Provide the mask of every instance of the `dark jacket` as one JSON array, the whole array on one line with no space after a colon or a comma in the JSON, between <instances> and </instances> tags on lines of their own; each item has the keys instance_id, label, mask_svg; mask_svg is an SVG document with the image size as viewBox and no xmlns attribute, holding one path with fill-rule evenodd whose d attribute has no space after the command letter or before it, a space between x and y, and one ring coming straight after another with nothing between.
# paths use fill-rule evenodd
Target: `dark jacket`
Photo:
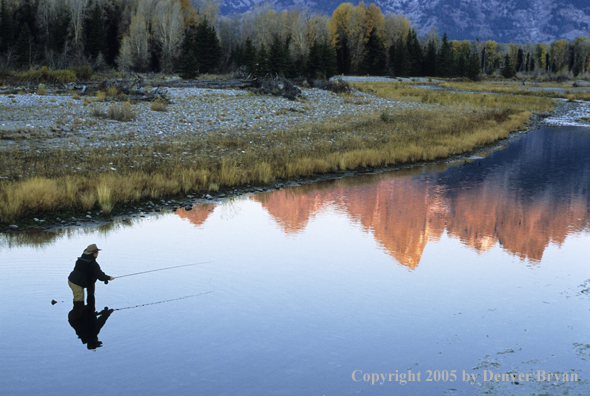
<instances>
[{"instance_id":1,"label":"dark jacket","mask_svg":"<svg viewBox=\"0 0 590 396\"><path fill-rule=\"evenodd\" d=\"M86 288L90 285L92 285L98 280L107 281L111 278L102 271L93 254L91 255L83 254L76 262L74 270L69 274L68 280L77 285Z\"/></svg>"}]
</instances>

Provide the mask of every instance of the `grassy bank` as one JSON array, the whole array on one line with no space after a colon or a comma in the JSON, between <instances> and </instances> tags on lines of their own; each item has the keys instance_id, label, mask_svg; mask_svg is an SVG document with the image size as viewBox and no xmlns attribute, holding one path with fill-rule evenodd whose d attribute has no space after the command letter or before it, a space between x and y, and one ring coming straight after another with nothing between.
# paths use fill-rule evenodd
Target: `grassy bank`
<instances>
[{"instance_id":1,"label":"grassy bank","mask_svg":"<svg viewBox=\"0 0 590 396\"><path fill-rule=\"evenodd\" d=\"M447 82L437 85L442 88L448 88L460 90L466 90L478 92L485 91L500 94L504 94L530 96L548 98L558 98L570 100L582 100L586 101L590 100L590 91L589 87L576 87L572 82L564 83L535 83L527 82L525 86L520 82L510 80L503 82L486 82L482 83L470 82Z\"/></svg>"},{"instance_id":2,"label":"grassy bank","mask_svg":"<svg viewBox=\"0 0 590 396\"><path fill-rule=\"evenodd\" d=\"M54 149L43 153L16 150L7 152L0 157L0 168L10 170L11 180L0 183L0 221L7 224L35 215L54 211L100 209L107 215L115 208L147 199L164 198L192 192L216 191L225 187L269 183L277 180L368 167L379 167L439 159L467 152L501 139L526 124L532 113L552 110L553 102L547 98L473 94L423 91L406 83L357 83L363 91L374 90L378 96L420 103L416 108L388 112L374 111L352 120L342 118L327 122L302 124L289 129L275 130L271 128L240 134L228 131L205 135L190 134L170 142L154 141L147 145L133 145L130 136L112 136L121 144L117 147L107 146L86 152ZM100 173L94 169L108 169Z\"/></svg>"}]
</instances>

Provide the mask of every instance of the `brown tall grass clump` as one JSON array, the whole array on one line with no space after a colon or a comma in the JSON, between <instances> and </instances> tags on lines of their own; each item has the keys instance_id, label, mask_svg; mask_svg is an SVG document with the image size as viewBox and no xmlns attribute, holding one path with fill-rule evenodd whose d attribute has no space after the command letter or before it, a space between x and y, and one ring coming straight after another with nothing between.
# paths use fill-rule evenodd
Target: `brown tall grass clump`
<instances>
[{"instance_id":1,"label":"brown tall grass clump","mask_svg":"<svg viewBox=\"0 0 590 396\"><path fill-rule=\"evenodd\" d=\"M167 103L159 97L155 99L150 106L150 109L153 111L158 111L163 112L167 111Z\"/></svg>"},{"instance_id":2,"label":"brown tall grass clump","mask_svg":"<svg viewBox=\"0 0 590 396\"><path fill-rule=\"evenodd\" d=\"M106 114L107 118L112 120L123 121L130 121L136 119L136 113L132 109L130 103L126 103L122 104L114 104L109 107Z\"/></svg>"}]
</instances>

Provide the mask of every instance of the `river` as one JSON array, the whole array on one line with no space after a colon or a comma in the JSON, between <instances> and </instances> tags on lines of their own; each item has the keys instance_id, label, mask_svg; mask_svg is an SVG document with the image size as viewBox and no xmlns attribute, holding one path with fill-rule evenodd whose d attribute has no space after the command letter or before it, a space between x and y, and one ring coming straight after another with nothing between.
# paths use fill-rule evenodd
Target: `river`
<instances>
[{"instance_id":1,"label":"river","mask_svg":"<svg viewBox=\"0 0 590 396\"><path fill-rule=\"evenodd\" d=\"M207 205L96 227L0 235L0 325L1 333L0 388L3 395L225 395L504 395L537 393L583 395L590 393L590 129L578 126L544 127L469 159L303 185L211 203ZM96 284L97 311L110 307L100 315L76 316L66 279L82 249L94 242L102 249L97 260L105 272L113 277L156 270Z\"/></svg>"}]
</instances>

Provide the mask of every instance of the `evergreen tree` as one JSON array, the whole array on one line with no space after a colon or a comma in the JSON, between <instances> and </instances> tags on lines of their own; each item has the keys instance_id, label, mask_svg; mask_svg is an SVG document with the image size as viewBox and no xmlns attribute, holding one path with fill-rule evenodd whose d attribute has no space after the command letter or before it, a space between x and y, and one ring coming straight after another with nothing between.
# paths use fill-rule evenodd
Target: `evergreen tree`
<instances>
[{"instance_id":1,"label":"evergreen tree","mask_svg":"<svg viewBox=\"0 0 590 396\"><path fill-rule=\"evenodd\" d=\"M339 48L338 46L336 51L337 59L337 65L338 73L347 75L350 71L350 62L351 64L350 55L350 50L348 44L348 40L346 36L338 38L338 42Z\"/></svg>"},{"instance_id":2,"label":"evergreen tree","mask_svg":"<svg viewBox=\"0 0 590 396\"><path fill-rule=\"evenodd\" d=\"M505 58L504 59L504 65L502 69L501 74L506 78L511 78L515 76L516 75L516 71L513 64L509 54L506 54Z\"/></svg>"},{"instance_id":3,"label":"evergreen tree","mask_svg":"<svg viewBox=\"0 0 590 396\"><path fill-rule=\"evenodd\" d=\"M400 38L396 44L395 47L393 63L394 68L395 76L402 77L408 77L410 74L412 65L409 52L405 42Z\"/></svg>"},{"instance_id":4,"label":"evergreen tree","mask_svg":"<svg viewBox=\"0 0 590 396\"><path fill-rule=\"evenodd\" d=\"M199 67L197 59L192 50L188 50L184 56L181 62L180 67L180 75L182 79L195 79L199 74Z\"/></svg>"},{"instance_id":5,"label":"evergreen tree","mask_svg":"<svg viewBox=\"0 0 590 396\"><path fill-rule=\"evenodd\" d=\"M396 46L394 42L389 48L388 50L387 67L387 75L391 77L395 77L397 72L396 68L397 66L396 61L397 57L396 52Z\"/></svg>"},{"instance_id":6,"label":"evergreen tree","mask_svg":"<svg viewBox=\"0 0 590 396\"><path fill-rule=\"evenodd\" d=\"M337 64L337 57L336 52L333 47L329 42L326 41L320 45L321 61L321 70L325 78L328 79L335 75L338 71Z\"/></svg>"},{"instance_id":7,"label":"evergreen tree","mask_svg":"<svg viewBox=\"0 0 590 396\"><path fill-rule=\"evenodd\" d=\"M573 43L571 43L569 44L568 55L568 70L571 71L574 67L575 60L576 58L575 53L575 49Z\"/></svg>"},{"instance_id":8,"label":"evergreen tree","mask_svg":"<svg viewBox=\"0 0 590 396\"><path fill-rule=\"evenodd\" d=\"M111 2L105 2L105 24L104 28L105 34L105 41L104 41L106 48L104 53L107 64L114 66L116 63L116 59L119 53L121 43L119 39L119 27L121 24L123 15L122 2L118 1L113 1Z\"/></svg>"},{"instance_id":9,"label":"evergreen tree","mask_svg":"<svg viewBox=\"0 0 590 396\"><path fill-rule=\"evenodd\" d=\"M314 79L321 78L322 68L322 57L320 44L315 40L310 48L307 60L305 74L309 77Z\"/></svg>"},{"instance_id":10,"label":"evergreen tree","mask_svg":"<svg viewBox=\"0 0 590 396\"><path fill-rule=\"evenodd\" d=\"M256 50L249 36L246 40L244 48L244 62L246 66L247 73L256 73L256 59L257 55Z\"/></svg>"},{"instance_id":11,"label":"evergreen tree","mask_svg":"<svg viewBox=\"0 0 590 396\"><path fill-rule=\"evenodd\" d=\"M423 60L423 55L422 48L418 40L415 30L411 28L408 34L406 41L407 53L408 51L411 66L409 74L412 76L419 76L423 74L421 68Z\"/></svg>"},{"instance_id":12,"label":"evergreen tree","mask_svg":"<svg viewBox=\"0 0 590 396\"><path fill-rule=\"evenodd\" d=\"M236 46L232 48L229 63L232 64L236 67L240 67L245 65L244 56L244 48L242 44L237 44Z\"/></svg>"},{"instance_id":13,"label":"evergreen tree","mask_svg":"<svg viewBox=\"0 0 590 396\"><path fill-rule=\"evenodd\" d=\"M49 27L49 35L47 44L48 48L56 53L61 54L63 51L67 41L68 33L68 28L70 24L71 20L70 14L64 6L58 14L56 18L53 22Z\"/></svg>"},{"instance_id":14,"label":"evergreen tree","mask_svg":"<svg viewBox=\"0 0 590 396\"><path fill-rule=\"evenodd\" d=\"M269 73L268 60L268 53L264 44L265 43L262 43L257 53L256 60L256 74L259 76L265 76Z\"/></svg>"},{"instance_id":15,"label":"evergreen tree","mask_svg":"<svg viewBox=\"0 0 590 396\"><path fill-rule=\"evenodd\" d=\"M337 73L336 53L331 45L327 42L319 43L315 40L310 49L304 73L307 76L314 79L328 79Z\"/></svg>"},{"instance_id":16,"label":"evergreen tree","mask_svg":"<svg viewBox=\"0 0 590 396\"><path fill-rule=\"evenodd\" d=\"M452 77L453 73L453 65L454 59L452 46L448 41L446 31L443 36L441 47L438 54L437 61L438 70L437 74L442 77Z\"/></svg>"},{"instance_id":17,"label":"evergreen tree","mask_svg":"<svg viewBox=\"0 0 590 396\"><path fill-rule=\"evenodd\" d=\"M28 26L29 32L35 42L39 41L34 39L38 38L37 31L36 23L37 7L37 2L34 0L23 0L15 11L12 26L15 29L22 28L26 23ZM20 29L19 32L20 35Z\"/></svg>"},{"instance_id":18,"label":"evergreen tree","mask_svg":"<svg viewBox=\"0 0 590 396\"><path fill-rule=\"evenodd\" d=\"M365 47L365 54L364 59L361 65L361 74L369 74L375 76L380 76L384 74L386 63L386 53L382 38L377 33L376 27L370 31L370 35Z\"/></svg>"},{"instance_id":19,"label":"evergreen tree","mask_svg":"<svg viewBox=\"0 0 590 396\"><path fill-rule=\"evenodd\" d=\"M209 73L218 68L223 54L221 46L214 27L208 23L207 19L204 19L197 28L195 39L195 51L198 61L201 73Z\"/></svg>"},{"instance_id":20,"label":"evergreen tree","mask_svg":"<svg viewBox=\"0 0 590 396\"><path fill-rule=\"evenodd\" d=\"M436 49L436 44L434 40L430 40L428 43L426 53L423 64L422 70L424 75L429 76L435 76L437 68L436 63L437 56Z\"/></svg>"},{"instance_id":21,"label":"evergreen tree","mask_svg":"<svg viewBox=\"0 0 590 396\"><path fill-rule=\"evenodd\" d=\"M96 60L99 53L105 53L106 49L106 37L104 27L104 22L101 8L96 1L87 24L87 33L85 49L86 53L92 60Z\"/></svg>"},{"instance_id":22,"label":"evergreen tree","mask_svg":"<svg viewBox=\"0 0 590 396\"><path fill-rule=\"evenodd\" d=\"M283 45L283 54L285 65L285 69L284 73L285 77L290 78L294 78L298 75L296 66L291 54L289 47L290 47L291 38L289 35L285 41Z\"/></svg>"},{"instance_id":23,"label":"evergreen tree","mask_svg":"<svg viewBox=\"0 0 590 396\"><path fill-rule=\"evenodd\" d=\"M32 63L34 40L33 42L33 37L29 29L28 24L25 23L22 27L19 34L18 38L15 44L15 63L17 68L30 67Z\"/></svg>"},{"instance_id":24,"label":"evergreen tree","mask_svg":"<svg viewBox=\"0 0 590 396\"><path fill-rule=\"evenodd\" d=\"M480 60L478 55L476 51L473 51L470 55L468 61L468 63L466 72L466 76L472 80L478 80L481 72L480 64Z\"/></svg>"},{"instance_id":25,"label":"evergreen tree","mask_svg":"<svg viewBox=\"0 0 590 396\"><path fill-rule=\"evenodd\" d=\"M467 65L468 61L463 53L460 53L457 58L457 61L456 68L454 71L454 75L459 76L457 77L462 77L466 76L467 72Z\"/></svg>"},{"instance_id":26,"label":"evergreen tree","mask_svg":"<svg viewBox=\"0 0 590 396\"><path fill-rule=\"evenodd\" d=\"M284 46L279 37L275 35L269 49L267 59L269 72L273 75L284 75L287 70L288 65L287 54L285 50Z\"/></svg>"},{"instance_id":27,"label":"evergreen tree","mask_svg":"<svg viewBox=\"0 0 590 396\"><path fill-rule=\"evenodd\" d=\"M11 17L8 9L7 0L0 0L0 52L5 52L12 43L12 38Z\"/></svg>"}]
</instances>

